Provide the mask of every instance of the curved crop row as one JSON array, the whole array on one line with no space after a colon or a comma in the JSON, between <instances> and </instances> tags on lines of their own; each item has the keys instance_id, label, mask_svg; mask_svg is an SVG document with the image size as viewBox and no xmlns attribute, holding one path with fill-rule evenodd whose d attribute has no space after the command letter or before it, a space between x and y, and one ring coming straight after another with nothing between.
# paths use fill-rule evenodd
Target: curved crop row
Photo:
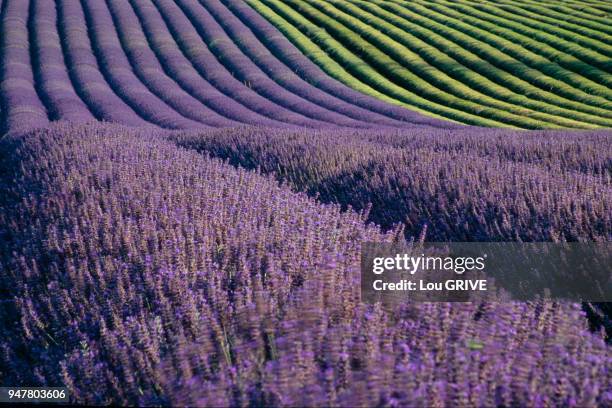
<instances>
[{"instance_id":1,"label":"curved crop row","mask_svg":"<svg viewBox=\"0 0 612 408\"><path fill-rule=\"evenodd\" d=\"M419 55L403 44L380 32L378 26L363 23L361 18L354 18L351 13L345 13L332 6L332 4L341 7L343 3L333 2L308 1L348 29L347 34L356 33L361 38L356 42L349 42L348 46L370 63L396 82L400 83L407 87L413 87L419 93L425 95L430 90L428 98L447 106L452 106L473 113L478 113L512 125L537 128L543 126L588 127L588 124L556 117L519 107L483 92L483 87L473 85L479 81L474 81L472 76L468 74L469 79L461 78L463 82L455 79L430 64ZM343 33L340 37L346 43L346 38ZM437 87L441 92L430 92ZM421 83L426 86L416 86Z\"/></svg>"},{"instance_id":2,"label":"curved crop row","mask_svg":"<svg viewBox=\"0 0 612 408\"><path fill-rule=\"evenodd\" d=\"M609 90L612 85L612 80L607 73L592 65L579 59L571 53L560 53L559 50L547 44L533 40L530 36L519 33L505 27L456 11L446 5L426 3L420 4L416 2L408 4L392 1L406 8L435 20L442 24L446 23L469 35L508 53L518 60L543 72L554 78L560 78L567 82L574 81L575 86L580 86L582 76L593 82L605 86L603 95L608 99L612 98ZM566 75L568 71L575 73L570 76Z\"/></svg>"},{"instance_id":3,"label":"curved crop row","mask_svg":"<svg viewBox=\"0 0 612 408\"><path fill-rule=\"evenodd\" d=\"M141 117L112 90L100 70L97 59L93 54L82 8L78 2L67 0L59 0L57 4L59 15L58 28L71 78L75 86L75 90L96 117L101 120L136 126L144 126L150 124Z\"/></svg>"},{"instance_id":4,"label":"curved crop row","mask_svg":"<svg viewBox=\"0 0 612 408\"><path fill-rule=\"evenodd\" d=\"M68 74L63 55L61 42L57 30L57 11L54 3L45 1L34 0L31 9L33 14L30 18L30 31L33 35L32 41L33 53L35 57L33 65L37 76L40 90L41 98L45 103L51 120L67 120L75 122L91 121L95 119L87 107L76 93Z\"/></svg>"},{"instance_id":5,"label":"curved crop row","mask_svg":"<svg viewBox=\"0 0 612 408\"><path fill-rule=\"evenodd\" d=\"M352 83L351 77L356 78L378 92L385 94L411 108L415 108L423 112L430 112L439 116L466 123L487 126L504 126L501 122L468 113L455 108L434 103L410 90L398 85L379 73L321 28L309 21L301 14L295 11L282 2L272 1L247 0L249 4L270 19L279 29L292 35L291 31L285 30L283 26L290 25L295 26L308 35L312 43L306 43L303 51L307 54L312 54L314 60L331 75L346 83ZM337 65L327 63L324 53L328 53L338 62L342 69L337 69ZM318 47L311 47L314 42ZM313 13L318 12L310 8ZM269 9L264 8L267 4Z\"/></svg>"},{"instance_id":6,"label":"curved crop row","mask_svg":"<svg viewBox=\"0 0 612 408\"><path fill-rule=\"evenodd\" d=\"M290 5L304 17L323 27L330 35L346 48L361 59L360 64L364 61L374 67L392 82L411 90L414 94L422 95L432 104L448 107L473 115L480 115L495 121L516 126L537 127L541 124L531 119L513 115L506 112L500 112L497 108L475 103L471 100L483 96L465 88L458 83L452 84L462 89L454 89L429 72L426 67L419 66L418 57L415 65L411 67L415 72L402 66L393 57L397 54L410 52L399 44L387 44L381 41L372 42L377 38L376 32L366 25L362 24L357 20L334 12L327 3L321 2L316 3L316 7L307 2L289 0L283 2ZM418 75L428 75L427 79L433 82L426 82ZM456 95L465 94L465 99Z\"/></svg>"},{"instance_id":7,"label":"curved crop row","mask_svg":"<svg viewBox=\"0 0 612 408\"><path fill-rule=\"evenodd\" d=\"M397 102L383 94L377 92L373 89L353 78L347 81L350 86L346 86L333 75L327 75L312 61L305 54L310 49L316 48L315 44L297 30L287 25L277 29L264 17L245 3L239 0L223 0L224 4L245 24L251 29L268 49L298 74L313 85L337 97L361 107L404 122L441 127L457 127L452 122L442 121L401 108L392 104ZM342 71L342 68L331 59L321 55L318 63L325 67L325 71ZM291 32L291 38L296 44L291 43L285 36L279 34L279 29L287 33ZM364 92L359 92L352 89L354 88Z\"/></svg>"},{"instance_id":8,"label":"curved crop row","mask_svg":"<svg viewBox=\"0 0 612 408\"><path fill-rule=\"evenodd\" d=\"M612 30L609 26L609 20L601 19L595 16L578 16L574 14L576 10L570 8L548 4L537 4L512 1L497 1L501 8L507 10L511 10L523 16L527 16L535 20L542 20L554 24L563 24L571 29L604 42L608 42L610 34L612 36Z\"/></svg>"},{"instance_id":9,"label":"curved crop row","mask_svg":"<svg viewBox=\"0 0 612 408\"><path fill-rule=\"evenodd\" d=\"M254 111L249 109L238 101L223 93L203 78L187 58L168 29L157 8L148 0L129 0L145 33L151 49L170 76L180 83L183 88L205 105L222 115L233 121L258 125L277 126L282 125L282 122L275 121Z\"/></svg>"},{"instance_id":10,"label":"curved crop row","mask_svg":"<svg viewBox=\"0 0 612 408\"><path fill-rule=\"evenodd\" d=\"M48 124L48 117L45 107L40 100L35 88L35 83L29 49L30 42L27 23L29 16L30 1L11 1L3 5L0 26L0 54L2 58L2 64L0 64L0 110L3 116L4 127L0 129L0 134L6 131L25 131L32 128L43 127Z\"/></svg>"},{"instance_id":11,"label":"curved crop row","mask_svg":"<svg viewBox=\"0 0 612 408\"><path fill-rule=\"evenodd\" d=\"M150 90L135 73L121 45L109 11L105 3L98 0L82 0L87 26L92 38L93 49L103 73L112 88L119 95L136 111L145 119L159 126L172 129L183 128L193 128L205 126L197 122L187 118L174 110L164 101Z\"/></svg>"},{"instance_id":12,"label":"curved crop row","mask_svg":"<svg viewBox=\"0 0 612 408\"><path fill-rule=\"evenodd\" d=\"M610 89L612 85L612 79L604 72L584 62L569 54L563 54L549 45L536 41L527 36L489 22L463 14L443 5L428 3L429 8L415 2L411 4L387 1L383 3L383 7L389 7L391 11L405 14L402 10L409 11L408 15L413 15L425 17L431 21L436 30L441 26L448 26L468 36L477 40L479 44L492 47L493 52L484 52L483 58L490 54L493 62L504 61L505 54L529 67L536 69L550 77L567 83L579 89L612 100ZM545 89L556 89L555 85L544 80L538 79L537 75L531 75L528 80ZM478 53L478 48L462 41L462 46L466 47L473 51ZM518 74L522 74L520 64L515 64ZM428 29L432 27L432 23L427 22ZM458 35L450 38L462 39ZM507 65L508 69L512 69L512 65Z\"/></svg>"},{"instance_id":13,"label":"curved crop row","mask_svg":"<svg viewBox=\"0 0 612 408\"><path fill-rule=\"evenodd\" d=\"M301 78L264 46L244 23L218 1L201 1L215 19L217 23L221 25L231 40L272 79L292 93L297 95L331 111L335 111L353 119L384 125L398 126L396 121L360 107L356 105L350 104L343 100L320 90Z\"/></svg>"},{"instance_id":14,"label":"curved crop row","mask_svg":"<svg viewBox=\"0 0 612 408\"><path fill-rule=\"evenodd\" d=\"M607 94L612 100L612 93L605 87L580 78L579 83L584 90L570 86L572 81L562 81L574 76L566 75L554 77L546 76L482 41L478 41L447 24L442 24L401 7L381 1L364 2L359 0L350 1L371 14L389 22L386 29L399 41L403 41L408 33L417 37L424 44L416 49L428 48L427 56L434 60L446 58L447 63L439 62L441 69L446 68L451 75L467 71L464 75L472 75L478 73L496 83L483 89L493 89L508 100L543 110L550 110L560 115L587 121L595 116L594 123L601 119L596 116L612 117L612 102L604 98L592 94L593 90ZM445 54L455 59L457 63L449 62ZM466 69L458 70L457 62L461 63ZM510 94L504 88L511 90L515 94ZM515 46L518 53L520 47ZM566 108L560 111L558 107ZM592 114L586 117L584 113Z\"/></svg>"},{"instance_id":15,"label":"curved crop row","mask_svg":"<svg viewBox=\"0 0 612 408\"><path fill-rule=\"evenodd\" d=\"M241 51L227 35L223 29L204 7L196 0L182 0L177 2L203 39L207 46L223 66L237 78L263 97L293 111L310 118L344 126L360 127L368 125L322 107L287 90L266 75L248 56L244 55Z\"/></svg>"},{"instance_id":16,"label":"curved crop row","mask_svg":"<svg viewBox=\"0 0 612 408\"><path fill-rule=\"evenodd\" d=\"M325 124L278 105L259 95L230 74L205 45L197 31L191 24L186 16L176 3L166 0L153 0L178 44L194 66L202 76L223 92L242 103L249 108L261 114L277 120L295 125L318 127L324 126Z\"/></svg>"},{"instance_id":17,"label":"curved crop row","mask_svg":"<svg viewBox=\"0 0 612 408\"><path fill-rule=\"evenodd\" d=\"M278 38L278 31L256 12L250 13L255 22L243 21L221 3L186 1L178 3L165 0L95 1L89 0L48 2L44 0L12 1L0 4L1 21L0 120L3 132L45 126L49 121L62 120L81 122L94 119L136 126L156 126L173 129L213 127L231 127L249 124L272 127L303 126L314 128L343 126L369 128L379 126L408 127L427 125L451 128L459 125L426 117L396 106L398 102L388 98L385 102L362 94L330 78L306 57L289 57L290 63L283 58L297 50L285 40L280 58L268 40L263 40L251 31L250 25L272 29ZM303 66L299 74L292 71L296 63ZM219 13L229 21L218 22ZM240 37L246 35L243 45Z\"/></svg>"},{"instance_id":18,"label":"curved crop row","mask_svg":"<svg viewBox=\"0 0 612 408\"><path fill-rule=\"evenodd\" d=\"M372 128L378 126L409 127L428 125L446 128L461 127L451 121L480 126L532 128L585 128L612 126L612 82L605 50L611 47L602 40L609 30L597 20L583 26L571 12L561 24L564 38L553 45L550 24L570 2L552 9L550 2L539 6L533 1L492 5L470 1L400 2L396 0L353 1L291 0L225 0L218 2L203 0L58 1L54 3L34 0L15 6L12 1L2 3L2 39L0 103L2 131L45 125L50 120L88 121L94 119L139 126L152 125L174 129L237 126L241 125ZM570 32L578 35L579 43L569 41ZM543 11L532 19L525 13ZM524 19L532 23L516 27Z\"/></svg>"},{"instance_id":19,"label":"curved crop row","mask_svg":"<svg viewBox=\"0 0 612 408\"><path fill-rule=\"evenodd\" d=\"M517 33L525 35L532 39L532 41L546 44L566 54L570 54L583 61L608 73L612 66L608 53L604 55L598 52L585 47L579 44L569 41L548 32L539 30L540 24L529 24L527 19L520 19L520 21L514 21L507 16L497 15L489 10L485 12L478 9L472 8L456 2L449 2L445 0L438 0L442 3L453 9L462 13L499 26L507 28ZM428 6L433 6L429 2Z\"/></svg>"},{"instance_id":20,"label":"curved crop row","mask_svg":"<svg viewBox=\"0 0 612 408\"><path fill-rule=\"evenodd\" d=\"M327 75L309 58L303 53L318 47L297 30L288 25L279 28L291 34L291 39L299 45L295 45L284 36L280 35L278 30L265 18L245 3L238 0L224 0L225 5L248 26L271 51L280 58L297 73L314 85L338 97L362 107L401 121L437 127L457 127L458 125L448 121L442 121L407 110L386 102L399 103L383 94L382 94L353 78L349 79L351 87L343 85L341 81ZM331 58L326 58L325 54L317 53L321 56L316 63L330 68L325 71L343 71L342 67L336 64ZM353 88L364 91L358 93ZM269 10L264 5L262 10Z\"/></svg>"},{"instance_id":21,"label":"curved crop row","mask_svg":"<svg viewBox=\"0 0 612 408\"><path fill-rule=\"evenodd\" d=\"M537 32L531 31L535 37L542 41L550 42L556 45L561 41L567 41L570 43L578 44L598 54L608 57L612 56L612 47L609 43L609 38L603 37L603 41L599 39L592 38L581 33L564 28L564 22L552 19L553 23L551 25L551 19L545 19L541 16L533 18L529 12L527 19L523 14L515 12L511 9L507 11L494 5L483 3L477 3L467 0L459 0L455 4L469 7L486 13L493 18L499 18L499 21L507 22L521 28L538 30ZM558 43L553 42L555 38ZM583 30L585 28L578 26Z\"/></svg>"},{"instance_id":22,"label":"curved crop row","mask_svg":"<svg viewBox=\"0 0 612 408\"><path fill-rule=\"evenodd\" d=\"M202 104L179 86L171 77L167 76L155 55L151 50L137 18L129 4L124 1L115 1L111 0L107 3L122 46L138 78L156 95L176 111L186 117L209 126L219 127L224 126L234 126L238 124L223 117Z\"/></svg>"},{"instance_id":23,"label":"curved crop row","mask_svg":"<svg viewBox=\"0 0 612 408\"><path fill-rule=\"evenodd\" d=\"M606 2L580 1L563 1L545 0L541 1L533 0L522 0L521 3L538 4L544 4L551 8L565 12L570 11L573 13L580 15L586 14L586 15L604 19L606 15L605 11L599 7L603 6L607 6Z\"/></svg>"},{"instance_id":24,"label":"curved crop row","mask_svg":"<svg viewBox=\"0 0 612 408\"><path fill-rule=\"evenodd\" d=\"M402 25L403 21L389 13L383 14L384 20L376 16L376 9L372 10L369 6L377 7L367 2L356 2L361 7L367 8L367 12L349 3L332 1L333 6L355 17L407 48L412 50L412 54L389 44L394 51L387 52L392 55L406 67L423 65L419 72L427 82L431 83L438 79L447 83L449 77L479 92L481 95L475 93L471 100L530 117L534 119L557 124L568 127L576 126L587 127L591 123L607 126L612 126L612 119L607 120L603 118L582 113L584 111L612 118L612 112L572 101L547 92L539 92L527 83L514 81L514 85L521 93L513 93L507 85L509 75L503 75L498 69L466 51L451 46L451 42L437 35L439 44L445 44L436 48L431 46L420 37L431 39L432 33L415 36L409 31L413 26ZM608 101L585 94L589 99L598 100L600 104ZM470 94L454 87L458 89L457 95L465 97ZM560 110L555 104L570 108ZM576 123L566 118L585 121ZM398 27L387 22L392 20ZM496 82L489 80L492 75ZM421 59L415 58L415 52ZM434 67L439 70L433 72ZM431 75L433 79L427 80Z\"/></svg>"},{"instance_id":25,"label":"curved crop row","mask_svg":"<svg viewBox=\"0 0 612 408\"><path fill-rule=\"evenodd\" d=\"M598 69L586 66L591 72L585 74L574 64L573 57L563 58L566 64L572 62L574 70L568 70L536 54L532 53L502 37L454 20L446 27L429 14L437 14L428 7L438 7L437 3L428 3L427 8L415 3L340 1L248 0L249 5L272 23L309 57L333 77L355 88L379 97L383 95L408 107L465 123L488 126L505 125L528 128L567 127L591 128L612 126L612 94L605 84L612 81L611 77ZM462 33L465 27L471 28L467 35Z\"/></svg>"}]
</instances>

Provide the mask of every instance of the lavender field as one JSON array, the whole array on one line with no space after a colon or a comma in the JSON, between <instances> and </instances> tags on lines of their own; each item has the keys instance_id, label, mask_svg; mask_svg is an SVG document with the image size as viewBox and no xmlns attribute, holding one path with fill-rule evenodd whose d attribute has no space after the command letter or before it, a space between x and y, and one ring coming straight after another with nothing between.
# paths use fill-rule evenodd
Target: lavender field
<instances>
[{"instance_id":1,"label":"lavender field","mask_svg":"<svg viewBox=\"0 0 612 408\"><path fill-rule=\"evenodd\" d=\"M612 6L605 1L575 2L450 2L221 0L0 0L0 387L66 387L72 404L134 406L263 407L601 407L612 406L612 310L609 303L572 303L563 301L431 303L406 302L392 307L363 303L360 290L360 250L364 242L610 242L612 238L612 134L607 122L612 116L606 17ZM394 41L418 48L427 35L446 14L449 30L464 29L464 34L446 38L462 46L425 58L440 72L410 66L393 51ZM472 57L467 37L488 30L491 45L524 34L513 29L513 18L538 33L521 58L512 47L503 50L526 66L518 66L483 46L480 63ZM543 65L552 46L550 20L561 15L559 35L565 54ZM454 57L470 72L455 78L442 66ZM373 62L381 52L405 68L389 71ZM358 45L346 30L364 31L360 18L377 33L362 34ZM515 97L490 87L481 77L504 86ZM442 47L442 40L432 35L430 47ZM468 86L487 97L461 93ZM465 23L454 22L458 11L466 14ZM485 14L500 25L496 32Z\"/></svg>"}]
</instances>

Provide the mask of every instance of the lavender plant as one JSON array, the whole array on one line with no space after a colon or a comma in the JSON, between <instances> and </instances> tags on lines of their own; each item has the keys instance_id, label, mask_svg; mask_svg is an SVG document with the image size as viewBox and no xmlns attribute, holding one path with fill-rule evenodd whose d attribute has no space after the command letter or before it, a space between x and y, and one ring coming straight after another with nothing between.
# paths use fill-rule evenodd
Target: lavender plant
<instances>
[{"instance_id":1,"label":"lavender plant","mask_svg":"<svg viewBox=\"0 0 612 408\"><path fill-rule=\"evenodd\" d=\"M606 241L612 239L611 197L612 158L610 131L585 133L547 132L528 134L506 130L475 129L447 131L420 129L405 131L360 132L356 131L295 131L264 129L259 130L245 129L177 134L171 137L181 145L229 160L232 164L273 174L280 180L288 182L293 188L316 196L326 202L334 202L360 210L371 207L368 220L388 228L397 223L405 223L408 236L416 236L427 225L427 239L433 241L526 241L575 240Z\"/></svg>"},{"instance_id":2,"label":"lavender plant","mask_svg":"<svg viewBox=\"0 0 612 408\"><path fill-rule=\"evenodd\" d=\"M604 406L612 403L609 368L612 359L601 335L589 333L579 305L543 302L463 304L430 303L406 304L388 310L359 302L359 247L363 240L389 242L404 239L400 226L386 233L366 222L367 212L342 211L338 204L323 205L261 174L241 170L170 143L161 132L104 125L75 126L62 123L23 136L6 137L1 143L0 246L0 380L1 384L67 385L73 401L84 404L234 406L256 405L275 406L517 406Z\"/></svg>"}]
</instances>

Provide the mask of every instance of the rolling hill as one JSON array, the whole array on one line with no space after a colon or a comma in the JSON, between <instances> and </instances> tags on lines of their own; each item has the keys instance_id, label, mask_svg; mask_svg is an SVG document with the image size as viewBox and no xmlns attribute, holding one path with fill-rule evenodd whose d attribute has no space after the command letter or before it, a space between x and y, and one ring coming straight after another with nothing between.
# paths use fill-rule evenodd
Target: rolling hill
<instances>
[{"instance_id":1,"label":"rolling hill","mask_svg":"<svg viewBox=\"0 0 612 408\"><path fill-rule=\"evenodd\" d=\"M0 402L7 387L65 387L68 403L83 405L237 407L492 407L612 407L612 292L598 285L600 298L550 298L548 291L527 301L490 298L468 302L417 302L409 295L399 303L366 302L363 295L362 246L367 243L417 245L432 242L588 244L607 249L612 241L612 55L609 1L459 0L0 0ZM583 282L609 270L604 266L572 274Z\"/></svg>"},{"instance_id":2,"label":"rolling hill","mask_svg":"<svg viewBox=\"0 0 612 408\"><path fill-rule=\"evenodd\" d=\"M149 125L170 129L237 126L247 124L265 126L356 127L424 125L451 128L457 123L491 127L544 128L591 128L612 126L611 53L605 6L597 2L587 9L572 4L520 2L372 1L190 0L54 1L3 1L0 52L2 63L0 95L4 130L37 127L56 120L84 121L99 120L137 126Z\"/></svg>"}]
</instances>

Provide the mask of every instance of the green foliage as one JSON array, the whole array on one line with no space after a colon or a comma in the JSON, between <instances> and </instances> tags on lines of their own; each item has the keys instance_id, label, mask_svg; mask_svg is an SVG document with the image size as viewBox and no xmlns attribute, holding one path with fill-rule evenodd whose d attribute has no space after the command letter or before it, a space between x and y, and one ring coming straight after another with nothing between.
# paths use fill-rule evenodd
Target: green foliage
<instances>
[{"instance_id":1,"label":"green foliage","mask_svg":"<svg viewBox=\"0 0 612 408\"><path fill-rule=\"evenodd\" d=\"M350 1L322 0L247 0L248 4L272 23L303 52L331 76L351 87L376 97L436 116L474 125L487 126L508 126L531 129L550 128L591 128L612 126L612 77L604 70L610 65L604 51L610 46L598 40L606 34L591 26L569 30L576 24L574 19L560 28L565 34L553 45L549 29L534 30L534 24L547 25L557 11L553 10L528 24L521 25L524 17L508 18L504 5L496 7L464 1L459 3L442 0L405 2L396 0ZM578 38L574 42L563 40L571 32ZM518 6L516 11L534 9L529 2L522 8Z\"/></svg>"}]
</instances>

